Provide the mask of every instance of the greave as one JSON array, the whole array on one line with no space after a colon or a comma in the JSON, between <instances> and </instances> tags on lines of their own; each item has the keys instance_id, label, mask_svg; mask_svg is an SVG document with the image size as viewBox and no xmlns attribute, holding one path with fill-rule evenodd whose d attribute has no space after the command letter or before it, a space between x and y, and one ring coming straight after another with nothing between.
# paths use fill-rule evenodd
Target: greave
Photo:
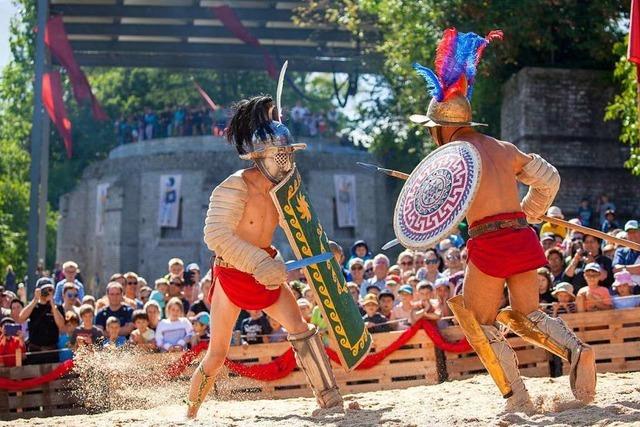
<instances>
[{"instance_id":1,"label":"greave","mask_svg":"<svg viewBox=\"0 0 640 427\"><path fill-rule=\"evenodd\" d=\"M201 362L196 371L200 376L200 381L198 384L196 391L196 395L193 400L188 397L184 400L187 405L187 416L190 418L194 418L197 413L199 408L203 402L214 383L214 379L213 376L206 375L203 367Z\"/></svg>"},{"instance_id":2,"label":"greave","mask_svg":"<svg viewBox=\"0 0 640 427\"><path fill-rule=\"evenodd\" d=\"M528 400L528 394L519 373L516 355L503 336L494 325L480 325L472 312L464 307L463 296L459 295L450 299L448 303L469 343L473 348L490 375L498 387L504 398L508 398L512 396L517 396L518 400Z\"/></svg>"},{"instance_id":3,"label":"greave","mask_svg":"<svg viewBox=\"0 0 640 427\"><path fill-rule=\"evenodd\" d=\"M337 385L329 360L325 351L324 346L315 326L309 324L309 330L298 334L289 334L288 339L294 350L298 364L304 373L321 408L327 408L342 405L343 401L338 389Z\"/></svg>"}]
</instances>

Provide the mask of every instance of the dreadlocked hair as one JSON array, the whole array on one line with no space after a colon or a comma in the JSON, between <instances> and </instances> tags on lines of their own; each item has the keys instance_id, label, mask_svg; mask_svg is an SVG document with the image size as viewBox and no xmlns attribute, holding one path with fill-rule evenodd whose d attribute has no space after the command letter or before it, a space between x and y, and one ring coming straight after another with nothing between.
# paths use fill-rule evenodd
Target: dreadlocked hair
<instances>
[{"instance_id":1,"label":"dreadlocked hair","mask_svg":"<svg viewBox=\"0 0 640 427\"><path fill-rule=\"evenodd\" d=\"M234 146L240 155L245 154L249 151L253 150L252 138L254 133L258 130L262 130L267 133L272 134L272 129L267 125L273 120L277 120L278 114L274 105L273 99L269 96L263 95L239 101L235 106L236 111L231 119L226 132L227 141ZM271 109L271 115L269 114Z\"/></svg>"}]
</instances>

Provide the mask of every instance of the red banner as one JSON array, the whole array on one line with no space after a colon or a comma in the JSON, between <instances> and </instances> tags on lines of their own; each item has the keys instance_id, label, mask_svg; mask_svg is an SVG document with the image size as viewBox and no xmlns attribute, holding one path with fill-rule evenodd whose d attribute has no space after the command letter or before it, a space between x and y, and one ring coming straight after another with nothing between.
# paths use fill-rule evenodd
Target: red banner
<instances>
[{"instance_id":1,"label":"red banner","mask_svg":"<svg viewBox=\"0 0 640 427\"><path fill-rule=\"evenodd\" d=\"M53 16L47 22L45 33L45 43L50 51L67 71L70 78L75 99L80 106L85 102L90 102L93 115L96 120L107 120L108 117L93 94L90 85L86 76L76 61L64 27L64 23L61 16Z\"/></svg>"},{"instance_id":2,"label":"red banner","mask_svg":"<svg viewBox=\"0 0 640 427\"><path fill-rule=\"evenodd\" d=\"M636 64L640 65L640 0L632 0L631 5L630 18L629 44L628 47L628 59Z\"/></svg>"},{"instance_id":3,"label":"red banner","mask_svg":"<svg viewBox=\"0 0 640 427\"><path fill-rule=\"evenodd\" d=\"M62 90L61 77L59 72L54 70L43 75L42 86L42 97L44 106L51 120L54 124L63 139L68 159L72 157L72 126L65 107L62 94Z\"/></svg>"},{"instance_id":4,"label":"red banner","mask_svg":"<svg viewBox=\"0 0 640 427\"><path fill-rule=\"evenodd\" d=\"M67 360L59 365L51 371L39 377L16 380L0 377L0 389L12 391L22 391L40 386L57 379L71 371L74 365L73 360Z\"/></svg>"},{"instance_id":5,"label":"red banner","mask_svg":"<svg viewBox=\"0 0 640 427\"><path fill-rule=\"evenodd\" d=\"M392 353L404 345L420 330L424 330L436 347L446 352L460 353L472 351L466 339L462 339L454 343L449 343L444 339L435 325L426 319L422 319L405 331L392 343L384 349L369 355L357 366L355 370L363 370L372 368L381 362ZM247 365L227 359L224 364L232 371L241 376L263 381L272 381L286 377L295 369L296 363L293 351L290 347L287 351L270 362L265 364ZM170 377L178 377L202 350L206 350L206 344L202 344L187 352L166 371ZM336 363L340 364L338 356L331 348L325 348L329 358Z\"/></svg>"},{"instance_id":6,"label":"red banner","mask_svg":"<svg viewBox=\"0 0 640 427\"><path fill-rule=\"evenodd\" d=\"M273 80L278 79L278 71L274 60L267 50L261 46L259 41L242 23L231 7L227 5L226 5L212 7L214 15L222 22L224 26L238 38L247 44L259 48L263 53L266 71Z\"/></svg>"}]
</instances>

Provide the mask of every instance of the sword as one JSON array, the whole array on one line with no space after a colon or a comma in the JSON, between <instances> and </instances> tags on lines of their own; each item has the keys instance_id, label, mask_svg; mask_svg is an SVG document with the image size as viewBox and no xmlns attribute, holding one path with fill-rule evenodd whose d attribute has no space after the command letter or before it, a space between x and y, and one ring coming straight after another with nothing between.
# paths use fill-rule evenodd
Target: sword
<instances>
[{"instance_id":1,"label":"sword","mask_svg":"<svg viewBox=\"0 0 640 427\"><path fill-rule=\"evenodd\" d=\"M372 164L361 162L357 162L358 165L367 169L374 170L386 174L386 175L405 180L409 179L409 174L404 173L399 171L380 167Z\"/></svg>"},{"instance_id":2,"label":"sword","mask_svg":"<svg viewBox=\"0 0 640 427\"><path fill-rule=\"evenodd\" d=\"M333 256L332 252L324 252L322 254L305 258L298 260L290 260L285 263L286 269L288 271L290 271L298 269L330 260Z\"/></svg>"},{"instance_id":3,"label":"sword","mask_svg":"<svg viewBox=\"0 0 640 427\"><path fill-rule=\"evenodd\" d=\"M282 66L280 72L277 86L276 97L276 106L278 113L278 121L282 123L282 104L281 102L284 79L288 64L288 60L286 60Z\"/></svg>"}]
</instances>

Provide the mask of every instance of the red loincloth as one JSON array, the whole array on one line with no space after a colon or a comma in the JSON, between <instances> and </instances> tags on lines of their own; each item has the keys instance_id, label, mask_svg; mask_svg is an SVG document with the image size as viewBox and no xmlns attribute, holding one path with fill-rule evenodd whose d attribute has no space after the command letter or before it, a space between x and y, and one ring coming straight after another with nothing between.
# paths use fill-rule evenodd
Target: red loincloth
<instances>
[{"instance_id":1,"label":"red loincloth","mask_svg":"<svg viewBox=\"0 0 640 427\"><path fill-rule=\"evenodd\" d=\"M491 276L501 278L507 278L517 274L536 269L547 264L545 255L536 233L531 227L519 229L507 228L482 234L469 240L467 244L469 260L484 273ZM470 228L486 223L501 220L520 218L527 218L523 212L515 212L496 215L484 218L471 224Z\"/></svg>"},{"instance_id":2,"label":"red loincloth","mask_svg":"<svg viewBox=\"0 0 640 427\"><path fill-rule=\"evenodd\" d=\"M216 281L222 286L224 292L231 302L242 309L249 310L259 310L269 307L277 301L281 292L281 287L274 290L269 290L263 285L256 281L253 275L231 268L215 266L213 270L212 284L207 297L208 302L211 302ZM273 247L263 248L273 259L277 252Z\"/></svg>"}]
</instances>

